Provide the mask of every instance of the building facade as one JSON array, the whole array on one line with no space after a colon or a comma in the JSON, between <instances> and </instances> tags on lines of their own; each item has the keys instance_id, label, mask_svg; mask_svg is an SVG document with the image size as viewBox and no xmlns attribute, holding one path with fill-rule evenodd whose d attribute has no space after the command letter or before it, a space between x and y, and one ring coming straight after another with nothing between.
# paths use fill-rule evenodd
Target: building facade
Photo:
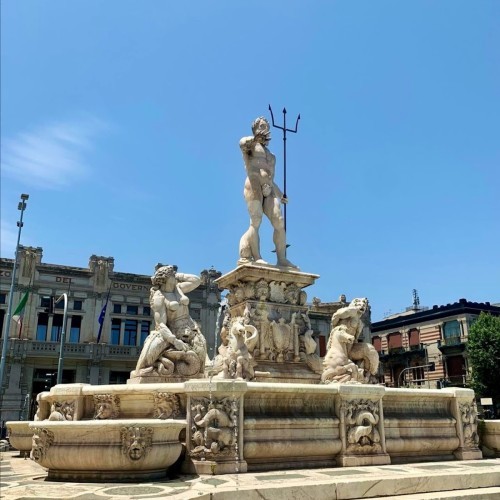
<instances>
[{"instance_id":1,"label":"building facade","mask_svg":"<svg viewBox=\"0 0 500 500\"><path fill-rule=\"evenodd\" d=\"M48 312L51 297L59 298L65 292L68 297L68 315L63 356L63 383L115 384L125 383L136 364L143 343L150 330L153 321L149 301L151 282L150 276L114 271L114 258L91 255L88 269L42 263L42 247L20 247L18 255L18 267L13 300L13 312L27 291L28 296L25 308L19 322L12 321L9 335L4 386L0 391L0 421L16 420L32 416L36 395L56 384L63 319L64 300L56 303L53 315ZM208 354L211 358L215 348L215 326L221 298L220 291L214 281L221 273L212 269L201 271L201 285L189 294L191 316L198 322L207 341ZM7 328L6 317L14 259L0 259L0 329L2 342ZM100 336L98 319L106 302L106 310Z\"/></svg>"},{"instance_id":2,"label":"building facade","mask_svg":"<svg viewBox=\"0 0 500 500\"><path fill-rule=\"evenodd\" d=\"M462 298L458 302L441 306L436 305L431 308L412 308L402 313L393 315L381 321L372 323L372 343L381 356L380 381L391 387L422 387L441 388L447 386L465 387L469 380L470 371L466 348L470 326L483 311L500 317L500 305L471 302Z\"/></svg>"}]
</instances>

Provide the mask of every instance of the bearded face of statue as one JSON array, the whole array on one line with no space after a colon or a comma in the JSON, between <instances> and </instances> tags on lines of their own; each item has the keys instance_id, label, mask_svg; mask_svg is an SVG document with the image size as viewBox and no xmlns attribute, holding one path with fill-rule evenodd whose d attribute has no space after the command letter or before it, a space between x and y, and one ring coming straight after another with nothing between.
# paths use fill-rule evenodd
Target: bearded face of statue
<instances>
[{"instance_id":1,"label":"bearded face of statue","mask_svg":"<svg viewBox=\"0 0 500 500\"><path fill-rule=\"evenodd\" d=\"M270 126L268 121L264 117L259 117L253 122L252 127L252 131L256 140L267 146L271 138L270 133Z\"/></svg>"}]
</instances>

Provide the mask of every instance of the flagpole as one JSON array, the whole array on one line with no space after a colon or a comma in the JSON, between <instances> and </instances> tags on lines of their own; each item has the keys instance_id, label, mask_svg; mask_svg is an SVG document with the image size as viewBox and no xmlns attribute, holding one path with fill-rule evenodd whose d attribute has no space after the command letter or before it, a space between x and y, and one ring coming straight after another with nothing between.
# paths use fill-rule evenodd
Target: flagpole
<instances>
[{"instance_id":1,"label":"flagpole","mask_svg":"<svg viewBox=\"0 0 500 500\"><path fill-rule=\"evenodd\" d=\"M113 282L111 280L106 299L106 301L102 309L98 319L99 324L100 324L96 343L100 343L101 336L103 327L109 299L112 285Z\"/></svg>"},{"instance_id":2,"label":"flagpole","mask_svg":"<svg viewBox=\"0 0 500 500\"><path fill-rule=\"evenodd\" d=\"M63 371L64 353L65 340L66 328L67 317L68 303L68 293L63 293L55 302L56 305L63 297L64 301L64 305L63 320L60 341L60 352L58 364L57 379L56 384L61 384L62 382Z\"/></svg>"},{"instance_id":3,"label":"flagpole","mask_svg":"<svg viewBox=\"0 0 500 500\"><path fill-rule=\"evenodd\" d=\"M18 208L21 212L20 219L17 223L18 229L19 227L16 246L14 263L13 267L11 283L9 294L9 300L6 321L6 330L3 338L2 353L0 363L0 395L2 392L6 360L8 341L10 333L10 325L11 321L14 287L16 274L20 240L21 234L21 230L23 226L23 214L26 207L26 202L29 198L29 194L21 194L21 200L18 205Z\"/></svg>"}]
</instances>

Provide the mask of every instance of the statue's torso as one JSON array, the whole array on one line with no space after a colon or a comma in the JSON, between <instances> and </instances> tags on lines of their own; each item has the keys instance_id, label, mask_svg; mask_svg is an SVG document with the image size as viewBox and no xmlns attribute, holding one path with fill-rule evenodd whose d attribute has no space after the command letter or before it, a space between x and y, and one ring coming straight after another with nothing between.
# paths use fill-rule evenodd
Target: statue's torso
<instances>
[{"instance_id":1,"label":"statue's torso","mask_svg":"<svg viewBox=\"0 0 500 500\"><path fill-rule=\"evenodd\" d=\"M180 295L175 291L169 292L161 291L162 298L164 301L164 306L166 310L167 322L167 326L171 328L178 324L180 319L189 318L189 312L188 303L183 305L180 301ZM178 306L175 310L168 307L169 303L174 301L178 303Z\"/></svg>"},{"instance_id":2,"label":"statue's torso","mask_svg":"<svg viewBox=\"0 0 500 500\"><path fill-rule=\"evenodd\" d=\"M275 171L275 164L276 160L274 154L269 151L266 147L258 143L257 143L251 151L244 154L246 168L248 176L258 176L263 184L266 183L272 185Z\"/></svg>"}]
</instances>

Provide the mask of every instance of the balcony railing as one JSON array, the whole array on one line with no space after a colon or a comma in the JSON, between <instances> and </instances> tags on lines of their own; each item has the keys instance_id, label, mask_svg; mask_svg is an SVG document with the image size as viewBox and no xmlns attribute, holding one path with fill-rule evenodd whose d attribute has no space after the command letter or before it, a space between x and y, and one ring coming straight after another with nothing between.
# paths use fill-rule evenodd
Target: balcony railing
<instances>
[{"instance_id":1,"label":"balcony railing","mask_svg":"<svg viewBox=\"0 0 500 500\"><path fill-rule=\"evenodd\" d=\"M459 335L460 336L452 336L446 337L441 340L441 346L448 346L459 345L466 342L465 338L464 337Z\"/></svg>"},{"instance_id":2,"label":"balcony railing","mask_svg":"<svg viewBox=\"0 0 500 500\"><path fill-rule=\"evenodd\" d=\"M425 348L426 347L422 344L418 344L414 345L394 347L390 346L385 350L382 350L378 351L381 356L402 354L413 351L419 351Z\"/></svg>"},{"instance_id":3,"label":"balcony railing","mask_svg":"<svg viewBox=\"0 0 500 500\"><path fill-rule=\"evenodd\" d=\"M66 343L64 346L64 358L97 360L102 359L117 359L130 360L138 357L141 350L141 346L125 346L104 344L88 343ZM7 352L10 357L58 357L60 350L60 343L58 342L9 339Z\"/></svg>"},{"instance_id":4,"label":"balcony railing","mask_svg":"<svg viewBox=\"0 0 500 500\"><path fill-rule=\"evenodd\" d=\"M469 376L465 374L461 375L459 375L449 376L446 380L450 386L467 386L469 381Z\"/></svg>"}]
</instances>

